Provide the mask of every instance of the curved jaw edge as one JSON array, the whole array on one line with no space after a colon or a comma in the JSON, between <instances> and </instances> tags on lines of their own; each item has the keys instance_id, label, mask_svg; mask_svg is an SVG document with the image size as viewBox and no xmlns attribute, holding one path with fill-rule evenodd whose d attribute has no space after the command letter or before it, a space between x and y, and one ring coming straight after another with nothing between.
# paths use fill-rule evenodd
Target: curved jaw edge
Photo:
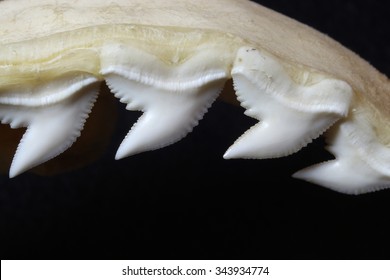
<instances>
[{"instance_id":1,"label":"curved jaw edge","mask_svg":"<svg viewBox=\"0 0 390 280\"><path fill-rule=\"evenodd\" d=\"M340 118L347 114L352 94L350 86L343 81L322 77L313 82L309 82L311 73L306 72L295 74L308 77L299 84L291 78L282 65L273 57L263 52L249 48L241 48L238 53L232 72L233 79L237 97L243 107L247 109L245 114L260 121L241 136L227 151L224 156L225 159L236 158L257 158L255 159L282 157L296 152L319 136Z\"/></svg>"},{"instance_id":2,"label":"curved jaw edge","mask_svg":"<svg viewBox=\"0 0 390 280\"><path fill-rule=\"evenodd\" d=\"M120 101L127 104L127 110L139 110L144 112L128 133L118 149L115 158L120 159L136 154L161 148L174 143L182 139L195 127L222 90L225 78L219 79L209 82L205 85L174 90L162 89L157 86L147 85L127 78L117 74L112 73L105 75L107 84L111 90Z\"/></svg>"},{"instance_id":3,"label":"curved jaw edge","mask_svg":"<svg viewBox=\"0 0 390 280\"><path fill-rule=\"evenodd\" d=\"M327 134L327 140L329 143L328 150L335 155L336 159L308 167L293 174L293 177L299 179L323 186L332 190L347 194L362 194L382 190L390 187L390 169L386 168L390 154L389 149L378 143L372 138L373 134L368 130L364 130L364 134L355 132L359 131L356 126L352 121L346 121L332 128ZM370 142L370 146L366 146L366 141Z\"/></svg>"},{"instance_id":4,"label":"curved jaw edge","mask_svg":"<svg viewBox=\"0 0 390 280\"><path fill-rule=\"evenodd\" d=\"M75 94L61 102L47 106L32 107L20 106L1 105L2 121L10 124L12 128L27 126L27 130L20 141L11 165L9 175L12 178L57 156L69 148L76 140L80 133L89 114L97 98L99 85L95 82L74 93Z\"/></svg>"}]
</instances>

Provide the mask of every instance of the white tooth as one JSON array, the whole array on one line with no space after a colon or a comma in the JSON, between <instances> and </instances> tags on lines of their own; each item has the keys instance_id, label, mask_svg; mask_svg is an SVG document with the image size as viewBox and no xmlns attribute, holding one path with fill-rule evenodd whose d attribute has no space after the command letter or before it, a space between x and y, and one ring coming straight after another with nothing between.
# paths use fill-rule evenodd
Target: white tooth
<instances>
[{"instance_id":1,"label":"white tooth","mask_svg":"<svg viewBox=\"0 0 390 280\"><path fill-rule=\"evenodd\" d=\"M187 135L198 123L217 96L223 87L224 79L220 79L202 86L184 88L172 91L137 82L116 74L106 74L106 80L108 85L118 98L128 104L126 108L129 110L142 110L144 113L134 125L119 147L116 155L116 159L120 159L131 155L164 147L178 141Z\"/></svg>"},{"instance_id":2,"label":"white tooth","mask_svg":"<svg viewBox=\"0 0 390 280\"><path fill-rule=\"evenodd\" d=\"M352 93L350 88L345 82L329 79L323 79L308 85L301 85L292 80L277 60L259 51L245 48L239 50L232 72L233 81L238 99L246 110L245 114L261 121L240 137L225 153L224 158L269 158L285 156L298 151L320 135L342 116L347 113Z\"/></svg>"},{"instance_id":3,"label":"white tooth","mask_svg":"<svg viewBox=\"0 0 390 280\"><path fill-rule=\"evenodd\" d=\"M248 103L246 114L261 121L244 133L225 153L224 158L269 158L286 156L299 150L310 142L314 138L318 137L321 133L337 120L339 116L335 114L325 113L315 113L300 111L289 107L283 104L265 92L261 92L250 82L240 75L236 75L234 79L238 96Z\"/></svg>"},{"instance_id":4,"label":"white tooth","mask_svg":"<svg viewBox=\"0 0 390 280\"><path fill-rule=\"evenodd\" d=\"M389 186L389 181L384 178L379 172L377 172L357 157L352 158L342 158L315 165L296 172L292 177L303 180L323 186L339 192L350 194L358 194L378 190Z\"/></svg>"},{"instance_id":5,"label":"white tooth","mask_svg":"<svg viewBox=\"0 0 390 280\"><path fill-rule=\"evenodd\" d=\"M71 96L64 100L55 104L44 106L35 106L31 107L27 106L0 105L1 117L6 116L7 121L13 128L24 126L28 127L20 142L14 157L10 170L10 178L14 177L29 169L47 161L63 152L70 147L79 135L90 112L93 105L97 98L98 88L98 84L92 84L76 92Z\"/></svg>"},{"instance_id":6,"label":"white tooth","mask_svg":"<svg viewBox=\"0 0 390 280\"><path fill-rule=\"evenodd\" d=\"M118 159L141 152L157 149L171 144L181 139L194 128L222 89L224 83L230 76L231 63L234 58L235 46L230 46L226 49L206 46L202 43L193 45L190 52L185 51L189 42L180 40L172 52L161 50L154 52L142 50L129 44L118 43L112 44L108 43L101 48L101 74L106 77L107 83L117 98L126 103L128 110L140 110L144 113L125 138L118 150L116 157Z\"/></svg>"},{"instance_id":7,"label":"white tooth","mask_svg":"<svg viewBox=\"0 0 390 280\"><path fill-rule=\"evenodd\" d=\"M381 164L383 159L388 160L389 151L374 141L370 141L373 148L369 151L368 158L362 149L365 147L363 141L357 139L352 132L354 124L349 120L331 129L328 133L327 141L330 143L327 149L335 155L336 159L311 166L297 172L292 177L300 179L326 187L339 192L350 194L358 194L370 192L390 187L390 175L388 170L379 166L388 167ZM370 132L366 130L368 136Z\"/></svg>"}]
</instances>

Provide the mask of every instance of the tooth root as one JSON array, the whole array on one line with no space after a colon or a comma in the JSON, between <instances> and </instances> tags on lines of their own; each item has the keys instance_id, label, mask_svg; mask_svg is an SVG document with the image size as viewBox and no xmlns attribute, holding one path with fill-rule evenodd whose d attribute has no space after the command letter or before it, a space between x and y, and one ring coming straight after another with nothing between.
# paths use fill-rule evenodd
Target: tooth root
<instances>
[{"instance_id":1,"label":"tooth root","mask_svg":"<svg viewBox=\"0 0 390 280\"><path fill-rule=\"evenodd\" d=\"M120 159L131 155L164 147L178 141L187 135L198 123L217 96L223 87L224 79L217 80L200 87L191 87L179 89L172 91L155 87L151 85L146 85L123 77L117 74L106 74L106 81L111 90L114 92L116 97L128 104L126 108L129 110L142 110L144 113L132 128L121 144L117 152L116 159Z\"/></svg>"},{"instance_id":2,"label":"tooth root","mask_svg":"<svg viewBox=\"0 0 390 280\"><path fill-rule=\"evenodd\" d=\"M347 113L351 96L351 89L345 82L329 79L322 79L311 85L299 84L293 81L281 65L273 58L257 50L244 48L239 50L232 72L237 98L246 109L245 114L260 121L241 136L225 153L224 158L270 158L286 156L298 151L320 135L341 117Z\"/></svg>"},{"instance_id":3,"label":"tooth root","mask_svg":"<svg viewBox=\"0 0 390 280\"><path fill-rule=\"evenodd\" d=\"M62 102L48 106L34 107L15 106L11 111L13 120L11 123L28 127L20 142L11 165L10 172L10 178L14 177L60 154L70 147L79 135L97 97L98 91L98 85L95 84L87 87L73 96Z\"/></svg>"}]
</instances>

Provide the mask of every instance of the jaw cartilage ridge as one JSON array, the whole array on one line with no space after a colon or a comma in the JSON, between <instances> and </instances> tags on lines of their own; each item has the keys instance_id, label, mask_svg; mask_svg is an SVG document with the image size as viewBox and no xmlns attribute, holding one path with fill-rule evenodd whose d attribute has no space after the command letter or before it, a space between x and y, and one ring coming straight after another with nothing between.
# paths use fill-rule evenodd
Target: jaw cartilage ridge
<instances>
[{"instance_id":1,"label":"jaw cartilage ridge","mask_svg":"<svg viewBox=\"0 0 390 280\"><path fill-rule=\"evenodd\" d=\"M86 120L97 98L99 86L97 82L89 85L82 89L75 92L63 102L56 103L49 106L36 106L28 107L24 106L0 105L2 123L9 123L12 128L28 127L18 146L11 165L9 175L11 178L16 176L59 155L69 148L76 140L79 136Z\"/></svg>"},{"instance_id":2,"label":"jaw cartilage ridge","mask_svg":"<svg viewBox=\"0 0 390 280\"><path fill-rule=\"evenodd\" d=\"M241 48L238 52L236 60L232 70L232 75L237 96L242 106L246 109L245 114L260 121L241 136L227 151L223 157L228 158L270 158L286 156L298 151L320 135L339 119L347 114L352 94L351 88L344 82L330 78L305 84L300 84L290 78L285 69L276 59L265 53L252 48Z\"/></svg>"}]
</instances>

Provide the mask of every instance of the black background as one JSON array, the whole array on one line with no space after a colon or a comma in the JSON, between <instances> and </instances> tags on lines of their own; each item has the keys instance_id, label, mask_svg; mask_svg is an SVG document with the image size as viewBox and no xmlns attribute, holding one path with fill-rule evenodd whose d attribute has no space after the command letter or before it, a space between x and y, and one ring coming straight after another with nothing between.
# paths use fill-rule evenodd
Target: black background
<instances>
[{"instance_id":1,"label":"black background","mask_svg":"<svg viewBox=\"0 0 390 280\"><path fill-rule=\"evenodd\" d=\"M135 156L119 161L113 161L115 150L131 125L135 114L128 112L120 105L122 115L111 147L99 162L80 170L53 177L40 177L28 173L11 180L4 176L0 176L0 258L57 259L215 259L345 259L388 259L390 254L390 190L359 196L344 195L307 183L289 178L294 171L332 157L322 149L324 142L321 138L293 156L272 160L222 160L222 154L238 136L255 122L242 114L243 110L217 101L193 133L180 142L164 149ZM338 1L280 0L258 2L308 24L333 37L362 56L383 72L390 76L389 13L388 1L378 0L356 1Z\"/></svg>"}]
</instances>

